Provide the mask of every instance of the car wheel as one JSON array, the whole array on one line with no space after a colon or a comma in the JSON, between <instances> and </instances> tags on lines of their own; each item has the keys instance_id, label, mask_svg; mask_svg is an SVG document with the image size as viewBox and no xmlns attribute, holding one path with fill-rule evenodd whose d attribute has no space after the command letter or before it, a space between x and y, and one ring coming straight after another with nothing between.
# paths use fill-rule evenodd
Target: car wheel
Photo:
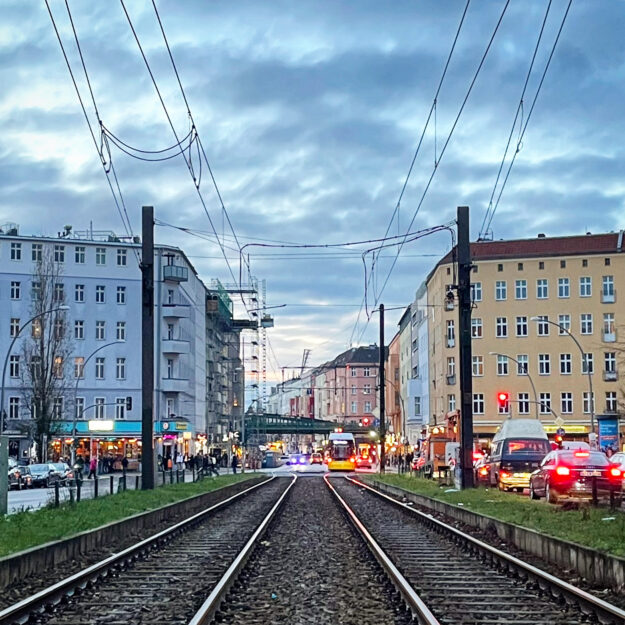
<instances>
[{"instance_id":1,"label":"car wheel","mask_svg":"<svg viewBox=\"0 0 625 625\"><path fill-rule=\"evenodd\" d=\"M530 499L535 500L536 500L540 499L539 495L537 495L534 489L533 484L530 483L529 489L529 493Z\"/></svg>"},{"instance_id":2,"label":"car wheel","mask_svg":"<svg viewBox=\"0 0 625 625\"><path fill-rule=\"evenodd\" d=\"M552 491L548 482L547 482L545 486L545 496L548 502L552 504L557 504L558 500L557 495Z\"/></svg>"}]
</instances>

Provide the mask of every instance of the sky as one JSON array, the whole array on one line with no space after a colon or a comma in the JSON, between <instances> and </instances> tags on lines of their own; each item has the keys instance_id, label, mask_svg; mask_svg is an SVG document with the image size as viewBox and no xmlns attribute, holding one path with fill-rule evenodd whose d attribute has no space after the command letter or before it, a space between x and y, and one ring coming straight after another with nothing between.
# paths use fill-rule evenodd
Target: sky
<instances>
[{"instance_id":1,"label":"sky","mask_svg":"<svg viewBox=\"0 0 625 625\"><path fill-rule=\"evenodd\" d=\"M451 248L450 233L442 231L379 252L372 272L373 243L335 248L262 248L258 244L331 245L413 233L453 222L458 204L470 206L472 239L477 239L494 190L495 204L512 155L519 148L491 224L493 238L506 239L602 232L623 229L625 106L625 6L621 0L573 0L540 90L538 86L569 3L565 0L471 0L466 13L430 118L437 89L467 4L466 0L239 1L155 0L195 126L226 212L204 163L200 179L199 141L194 141L189 151L168 160L147 162L129 156L110 142L102 152L108 168L112 162L133 233L141 233L141 205L154 205L157 242L182 247L207 285L215 277L228 284L239 280L239 245L244 247L253 277L266 281L266 302L276 322L269 333L269 379L275 379L301 362L303 349L311 349L309 364L320 364L352 345L378 341L377 303L387 307L386 337L392 338L403 309L439 258ZM21 234L53 235L67 225L124 233L124 225L102 166L100 125L143 155L177 145L121 3L67 0L100 119L95 112L64 0L48 1L96 139L94 144L44 0L1 0L0 17L0 223L19 222ZM191 122L151 1L125 0L125 5L179 140L190 132ZM547 17L523 99L523 89L546 13ZM497 188L496 181L509 136L513 137ZM500 17L500 23L479 72L478 68Z\"/></svg>"}]
</instances>

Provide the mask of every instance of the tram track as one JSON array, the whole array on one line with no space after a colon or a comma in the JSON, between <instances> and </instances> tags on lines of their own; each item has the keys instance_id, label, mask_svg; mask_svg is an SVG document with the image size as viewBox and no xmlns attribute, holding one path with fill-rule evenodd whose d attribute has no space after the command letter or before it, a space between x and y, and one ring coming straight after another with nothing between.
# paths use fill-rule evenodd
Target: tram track
<instances>
[{"instance_id":1,"label":"tram track","mask_svg":"<svg viewBox=\"0 0 625 625\"><path fill-rule=\"evenodd\" d=\"M271 518L288 489L292 486L294 479L274 477L234 495L189 518L48 587L23 600L0 611L0 625L29 622L50 625L67 625L87 622L91 624L122 625L147 623L151 624L186 625L259 525Z\"/></svg>"},{"instance_id":2,"label":"tram track","mask_svg":"<svg viewBox=\"0 0 625 625\"><path fill-rule=\"evenodd\" d=\"M419 623L427 625L572 625L585 623L625 624L625 611L523 561L349 477L326 480L380 563L391 576Z\"/></svg>"}]
</instances>

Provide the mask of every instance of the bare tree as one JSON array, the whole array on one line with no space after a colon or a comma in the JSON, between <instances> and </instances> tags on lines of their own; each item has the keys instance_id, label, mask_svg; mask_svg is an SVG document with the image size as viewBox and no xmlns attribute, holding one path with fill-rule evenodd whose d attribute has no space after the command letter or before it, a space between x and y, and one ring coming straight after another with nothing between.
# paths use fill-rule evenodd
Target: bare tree
<instances>
[{"instance_id":1,"label":"bare tree","mask_svg":"<svg viewBox=\"0 0 625 625\"><path fill-rule=\"evenodd\" d=\"M32 276L30 317L38 317L32 321L30 328L24 330L26 336L22 342L21 391L24 408L32 418L23 421L23 428L37 444L37 455L39 460L45 460L47 453L47 442L58 427L58 422L63 419L63 414L70 406L72 395L67 361L72 350L72 344L66 312L60 309L50 313L45 311L57 309L65 304L65 286L62 280L62 263L56 262L51 249L44 249L40 258L34 263Z\"/></svg>"}]
</instances>

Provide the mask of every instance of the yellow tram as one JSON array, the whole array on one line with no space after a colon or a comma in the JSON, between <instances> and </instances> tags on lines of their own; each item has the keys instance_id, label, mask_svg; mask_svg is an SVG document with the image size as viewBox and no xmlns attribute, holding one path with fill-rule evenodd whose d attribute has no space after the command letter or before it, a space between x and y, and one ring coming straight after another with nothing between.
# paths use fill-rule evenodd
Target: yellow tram
<instances>
[{"instance_id":1,"label":"yellow tram","mask_svg":"<svg viewBox=\"0 0 625 625\"><path fill-rule=\"evenodd\" d=\"M326 449L326 459L329 471L354 471L356 466L356 448L353 433L334 432L329 434L329 443Z\"/></svg>"}]
</instances>

